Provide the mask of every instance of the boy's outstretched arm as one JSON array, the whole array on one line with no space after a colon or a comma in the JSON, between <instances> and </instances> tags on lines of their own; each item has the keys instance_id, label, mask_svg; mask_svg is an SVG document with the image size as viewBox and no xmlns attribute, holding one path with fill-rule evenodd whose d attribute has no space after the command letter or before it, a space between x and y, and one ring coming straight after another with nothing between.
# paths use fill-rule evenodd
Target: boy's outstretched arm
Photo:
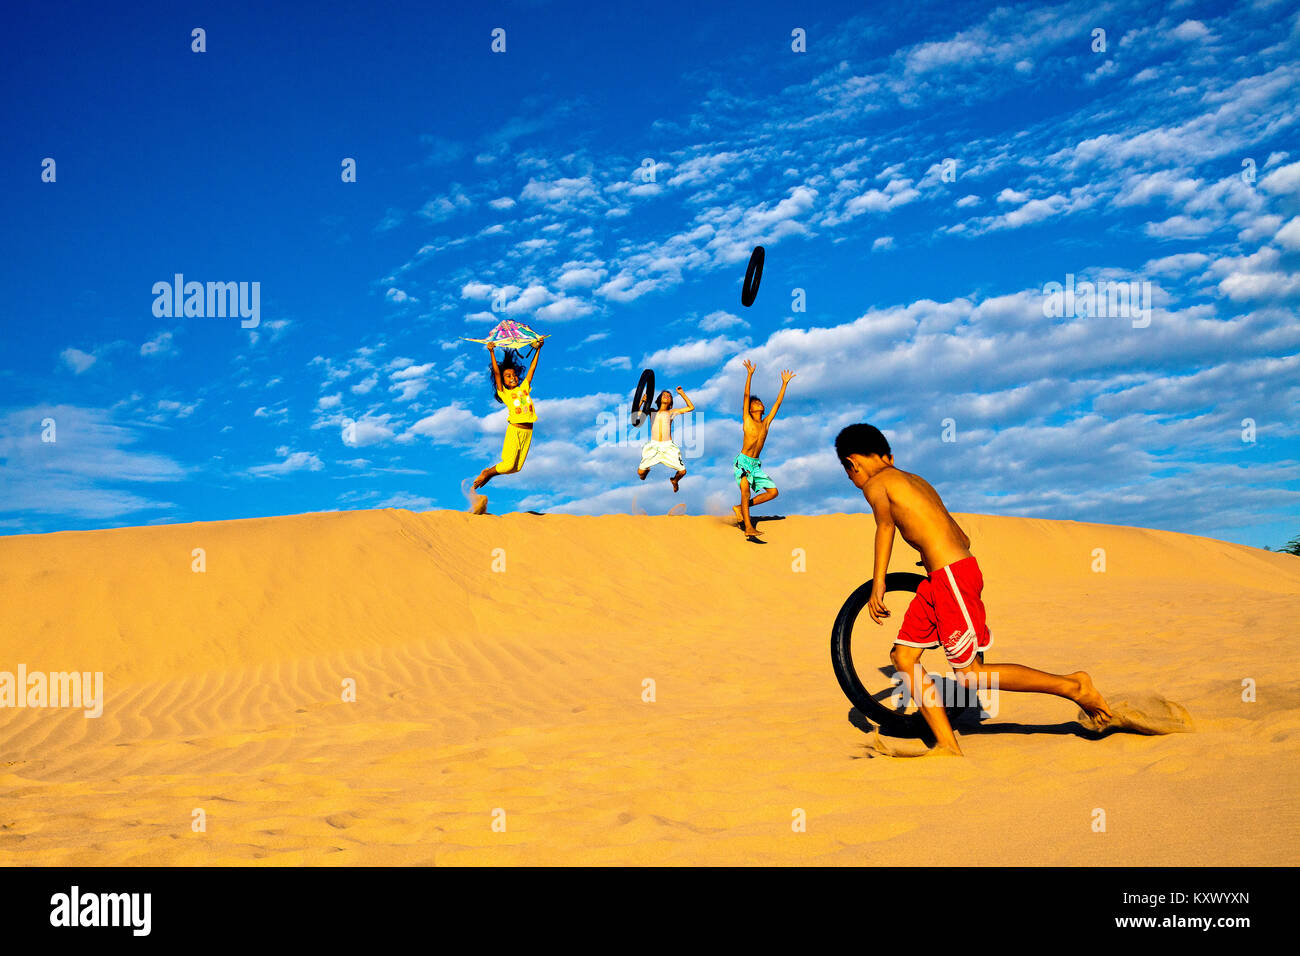
<instances>
[{"instance_id":1,"label":"boy's outstretched arm","mask_svg":"<svg viewBox=\"0 0 1300 956\"><path fill-rule=\"evenodd\" d=\"M743 417L748 420L750 417L750 400L751 382L756 368L750 360L746 359L743 366L747 369L747 375L744 390L742 412Z\"/></svg>"},{"instance_id":2,"label":"boy's outstretched arm","mask_svg":"<svg viewBox=\"0 0 1300 956\"><path fill-rule=\"evenodd\" d=\"M540 356L540 352L544 342L544 338L538 338L534 344L534 354L524 380L530 387Z\"/></svg>"},{"instance_id":3,"label":"boy's outstretched arm","mask_svg":"<svg viewBox=\"0 0 1300 956\"><path fill-rule=\"evenodd\" d=\"M486 347L489 352L491 363L491 368L494 382L495 390L499 392L504 389L500 371L495 354L495 348L490 342Z\"/></svg>"},{"instance_id":4,"label":"boy's outstretched arm","mask_svg":"<svg viewBox=\"0 0 1300 956\"><path fill-rule=\"evenodd\" d=\"M764 420L765 422L769 423L773 420L779 409L782 403L789 383L796 373L789 370L783 370L781 374L782 380L782 384L777 397L772 408Z\"/></svg>"},{"instance_id":5,"label":"boy's outstretched arm","mask_svg":"<svg viewBox=\"0 0 1300 956\"><path fill-rule=\"evenodd\" d=\"M685 407L677 411L676 414L682 414L694 411L695 407L689 398L681 387L677 387L676 391L682 398L685 403Z\"/></svg>"},{"instance_id":6,"label":"boy's outstretched arm","mask_svg":"<svg viewBox=\"0 0 1300 956\"><path fill-rule=\"evenodd\" d=\"M883 484L867 485L866 497L871 506L877 525L874 543L873 586L868 608L871 617L878 624L883 624L882 618L889 617L890 613L883 603L886 586L886 578L891 554L895 528L887 492Z\"/></svg>"}]
</instances>

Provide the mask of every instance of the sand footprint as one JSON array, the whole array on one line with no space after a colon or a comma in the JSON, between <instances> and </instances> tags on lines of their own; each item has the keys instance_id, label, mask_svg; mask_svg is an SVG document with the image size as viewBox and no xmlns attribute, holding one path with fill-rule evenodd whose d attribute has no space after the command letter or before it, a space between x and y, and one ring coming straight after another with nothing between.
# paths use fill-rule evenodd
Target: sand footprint
<instances>
[{"instance_id":1,"label":"sand footprint","mask_svg":"<svg viewBox=\"0 0 1300 956\"><path fill-rule=\"evenodd\" d=\"M877 728L868 742L868 746L879 754L892 757L923 757L947 752L931 748L923 741L919 739L894 737L883 734Z\"/></svg>"}]
</instances>

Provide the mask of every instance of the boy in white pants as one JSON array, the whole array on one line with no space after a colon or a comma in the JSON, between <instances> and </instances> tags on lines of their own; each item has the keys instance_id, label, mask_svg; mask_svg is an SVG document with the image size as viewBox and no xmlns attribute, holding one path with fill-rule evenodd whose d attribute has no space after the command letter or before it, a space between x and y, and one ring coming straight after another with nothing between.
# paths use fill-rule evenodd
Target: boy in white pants
<instances>
[{"instance_id":1,"label":"boy in white pants","mask_svg":"<svg viewBox=\"0 0 1300 956\"><path fill-rule=\"evenodd\" d=\"M645 480L651 467L658 463L674 469L674 473L670 479L674 492L678 492L679 482L687 474L679 446L672 439L672 422L675 416L694 411L694 405L680 386L677 390L685 402L685 407L674 411L672 394L666 389L659 394L656 409L652 412L651 429L651 439L643 446L642 457L638 470L639 479Z\"/></svg>"}]
</instances>

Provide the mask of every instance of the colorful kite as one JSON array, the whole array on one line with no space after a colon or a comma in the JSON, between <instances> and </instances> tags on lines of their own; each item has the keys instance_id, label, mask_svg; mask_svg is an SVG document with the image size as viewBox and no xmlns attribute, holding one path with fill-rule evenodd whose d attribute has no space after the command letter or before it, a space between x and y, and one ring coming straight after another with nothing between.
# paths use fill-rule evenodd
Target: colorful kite
<instances>
[{"instance_id":1,"label":"colorful kite","mask_svg":"<svg viewBox=\"0 0 1300 956\"><path fill-rule=\"evenodd\" d=\"M462 337L464 340L484 344L490 344L498 348L521 350L532 346L535 341L547 337L536 332L526 325L512 320L503 320L496 325L485 339Z\"/></svg>"}]
</instances>

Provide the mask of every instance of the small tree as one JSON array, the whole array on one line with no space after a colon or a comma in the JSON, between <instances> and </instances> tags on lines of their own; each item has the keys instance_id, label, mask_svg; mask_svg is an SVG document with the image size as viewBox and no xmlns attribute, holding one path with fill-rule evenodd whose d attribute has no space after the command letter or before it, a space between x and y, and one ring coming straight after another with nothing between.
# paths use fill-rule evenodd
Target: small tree
<instances>
[{"instance_id":1,"label":"small tree","mask_svg":"<svg viewBox=\"0 0 1300 956\"><path fill-rule=\"evenodd\" d=\"M1278 553L1285 553L1300 556L1300 535L1296 535L1290 542L1278 549Z\"/></svg>"}]
</instances>

